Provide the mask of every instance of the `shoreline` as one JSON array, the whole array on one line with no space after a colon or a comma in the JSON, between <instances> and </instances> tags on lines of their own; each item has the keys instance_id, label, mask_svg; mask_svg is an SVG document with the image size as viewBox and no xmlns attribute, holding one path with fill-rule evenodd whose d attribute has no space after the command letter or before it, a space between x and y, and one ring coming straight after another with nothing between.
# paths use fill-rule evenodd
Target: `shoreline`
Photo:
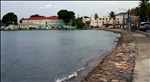
<instances>
[{"instance_id":1,"label":"shoreline","mask_svg":"<svg viewBox=\"0 0 150 82\"><path fill-rule=\"evenodd\" d=\"M103 60L99 62L99 64L90 71L88 73L81 81L82 82L131 82L133 77L133 73L135 64L135 57L137 53L137 43L135 39L131 34L121 30L113 29L101 29L99 30L110 31L116 33L122 34L121 35L117 44L113 50L106 54L106 56L102 59Z\"/></svg>"},{"instance_id":2,"label":"shoreline","mask_svg":"<svg viewBox=\"0 0 150 82\"><path fill-rule=\"evenodd\" d=\"M130 32L125 31L118 29L113 29L101 28L99 29L93 29L96 30L100 30L112 32L120 35L122 36L118 37L115 38L119 40L114 41L116 42L112 48L112 49L108 51L103 54L98 58L96 58L90 61L89 65L91 64L90 68L85 68L84 70L79 71L79 75L71 78L72 79L64 80L67 82L132 82L133 77L134 79L134 75L135 59L138 52L137 49L137 42L134 37L130 34ZM130 48L130 50L127 49ZM94 63L97 62L99 63ZM124 57L125 55L125 59ZM90 72L89 70L90 69Z\"/></svg>"},{"instance_id":3,"label":"shoreline","mask_svg":"<svg viewBox=\"0 0 150 82\"><path fill-rule=\"evenodd\" d=\"M110 49L109 49L101 54L99 54L101 55L97 57L88 61L84 66L80 68L76 71L74 72L70 75L66 76L62 78L59 78L55 79L55 82L80 82L88 73L88 72L98 65L101 60L102 62L103 57L104 59L106 55L110 53L112 52L110 51L113 51L117 45L119 40L118 39L120 38L120 34L119 33L115 33L116 34L116 38L113 40L114 42ZM95 30L99 30L97 29L92 29ZM103 29L102 31L104 31ZM115 32L111 32L113 33Z\"/></svg>"}]
</instances>

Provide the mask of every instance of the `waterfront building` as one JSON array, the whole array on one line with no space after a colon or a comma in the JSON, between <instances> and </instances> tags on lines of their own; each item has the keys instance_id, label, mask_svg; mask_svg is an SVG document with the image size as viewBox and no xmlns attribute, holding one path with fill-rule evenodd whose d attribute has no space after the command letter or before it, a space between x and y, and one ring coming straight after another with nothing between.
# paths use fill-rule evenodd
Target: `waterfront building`
<instances>
[{"instance_id":1,"label":"waterfront building","mask_svg":"<svg viewBox=\"0 0 150 82\"><path fill-rule=\"evenodd\" d=\"M32 28L36 28L39 29L37 28L44 29L59 28L62 28L62 24L63 26L64 24L63 20L61 20L56 16L52 16L50 17L31 17L21 21L23 22L17 26L21 27L19 28L27 28L28 26L28 29Z\"/></svg>"},{"instance_id":2,"label":"waterfront building","mask_svg":"<svg viewBox=\"0 0 150 82\"><path fill-rule=\"evenodd\" d=\"M58 28L58 29L63 27L61 26L65 24L62 19L61 21L57 16L52 16L50 17L34 17L26 18L24 21L23 19L21 24L20 22L17 26L13 25L10 25L6 28L14 29L18 29L16 28L23 29L45 29Z\"/></svg>"},{"instance_id":3,"label":"waterfront building","mask_svg":"<svg viewBox=\"0 0 150 82\"><path fill-rule=\"evenodd\" d=\"M98 16L98 17L95 21L95 17L93 16L92 16L89 18L84 18L83 16L82 20L84 23L89 22L90 22L89 25L91 27L97 27L95 26L102 27L103 26L116 24L119 25L128 24L127 20L128 16L129 15L125 12L126 13L120 13L116 15L116 19L114 20L109 18L111 17L107 16ZM131 24L132 23L136 24L138 22L139 18L138 16L129 16L131 20Z\"/></svg>"}]
</instances>

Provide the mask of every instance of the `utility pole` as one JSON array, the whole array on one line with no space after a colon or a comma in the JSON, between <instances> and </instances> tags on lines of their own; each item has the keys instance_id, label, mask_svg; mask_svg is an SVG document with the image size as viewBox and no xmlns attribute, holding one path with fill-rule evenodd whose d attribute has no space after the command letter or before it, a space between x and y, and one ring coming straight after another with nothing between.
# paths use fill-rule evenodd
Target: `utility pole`
<instances>
[{"instance_id":1,"label":"utility pole","mask_svg":"<svg viewBox=\"0 0 150 82\"><path fill-rule=\"evenodd\" d=\"M123 15L123 30L124 28L124 22L125 24L124 17L125 19L124 14L124 12Z\"/></svg>"}]
</instances>

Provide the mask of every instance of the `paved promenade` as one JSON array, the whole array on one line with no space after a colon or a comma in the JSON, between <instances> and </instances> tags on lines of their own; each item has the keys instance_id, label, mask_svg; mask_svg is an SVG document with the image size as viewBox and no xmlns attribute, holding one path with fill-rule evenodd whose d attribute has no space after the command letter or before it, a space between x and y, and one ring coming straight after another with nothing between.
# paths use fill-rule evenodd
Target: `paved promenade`
<instances>
[{"instance_id":1,"label":"paved promenade","mask_svg":"<svg viewBox=\"0 0 150 82\"><path fill-rule=\"evenodd\" d=\"M138 46L138 54L136 58L135 64L134 75L133 82L150 82L150 38L147 37L141 34L137 33L131 33L135 38L136 39L138 43L137 48Z\"/></svg>"},{"instance_id":2,"label":"paved promenade","mask_svg":"<svg viewBox=\"0 0 150 82\"><path fill-rule=\"evenodd\" d=\"M150 34L150 33L140 32L130 32L133 37L137 40L137 44L138 52L136 58L134 71L133 78L133 82L150 82L150 36L149 38ZM119 28L118 31L121 31Z\"/></svg>"},{"instance_id":3,"label":"paved promenade","mask_svg":"<svg viewBox=\"0 0 150 82\"><path fill-rule=\"evenodd\" d=\"M150 39L149 35L150 37L150 33L140 32L130 32L133 37L137 40L137 44L138 52L136 58L134 71L133 78L133 82L150 82ZM120 31L120 29L117 30Z\"/></svg>"}]
</instances>

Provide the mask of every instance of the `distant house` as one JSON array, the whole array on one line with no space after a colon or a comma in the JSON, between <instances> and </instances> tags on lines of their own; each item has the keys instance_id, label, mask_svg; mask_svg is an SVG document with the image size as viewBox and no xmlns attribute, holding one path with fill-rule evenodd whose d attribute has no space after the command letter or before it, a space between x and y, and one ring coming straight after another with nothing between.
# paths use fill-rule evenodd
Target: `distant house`
<instances>
[{"instance_id":1,"label":"distant house","mask_svg":"<svg viewBox=\"0 0 150 82\"><path fill-rule=\"evenodd\" d=\"M24 20L21 21L23 22L18 24L18 28L27 29L33 28L32 29L34 28L37 29L41 28L39 29L45 29L58 28L62 28L62 24L63 26L64 24L63 20L61 20L56 16L53 16L49 17L33 17L27 18Z\"/></svg>"},{"instance_id":2,"label":"distant house","mask_svg":"<svg viewBox=\"0 0 150 82\"><path fill-rule=\"evenodd\" d=\"M116 19L114 20L109 18L111 17L107 16L98 16L98 17L95 21L95 17L93 16L92 16L89 18L84 18L83 16L82 21L85 23L90 21L90 25L88 26L94 27L99 26L97 27L101 27L105 25L106 26L113 25L114 24L118 24L116 25L120 24L118 25L128 24L127 20L128 16L129 15L125 12L121 12L123 13L120 13L116 15ZM137 16L129 16L131 19L131 23L136 23L134 24L138 23L139 17Z\"/></svg>"},{"instance_id":3,"label":"distant house","mask_svg":"<svg viewBox=\"0 0 150 82\"><path fill-rule=\"evenodd\" d=\"M82 20L85 24L87 21L90 21L90 26L94 27L99 26L97 27L102 27L104 25L119 24L123 22L122 21L123 17L119 16L118 17L117 15L115 20L109 18L111 17L107 16L99 16L95 21L95 17L93 16L89 17L91 18L84 18L84 16Z\"/></svg>"}]
</instances>

